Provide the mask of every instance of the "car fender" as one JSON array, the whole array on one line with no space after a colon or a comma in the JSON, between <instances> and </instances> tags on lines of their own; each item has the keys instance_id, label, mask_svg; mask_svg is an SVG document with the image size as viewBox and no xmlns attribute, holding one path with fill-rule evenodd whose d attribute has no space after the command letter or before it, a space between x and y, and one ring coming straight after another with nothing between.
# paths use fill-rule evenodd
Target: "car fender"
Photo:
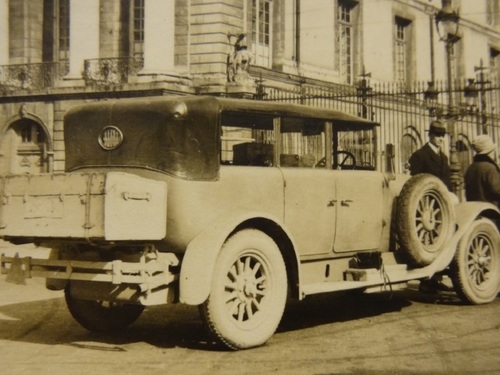
<instances>
[{"instance_id":1,"label":"car fender","mask_svg":"<svg viewBox=\"0 0 500 375\"><path fill-rule=\"evenodd\" d=\"M275 217L259 212L251 212L243 210L236 210L219 218L189 242L184 255L180 272L179 285L179 302L191 305L198 305L204 302L209 296L213 272L218 254L226 240L235 229L241 224L251 219L262 219L274 222L278 226L282 229L292 243L294 250L295 245L290 233L285 229ZM296 263L298 268L299 259L294 251Z\"/></svg>"},{"instance_id":2,"label":"car fender","mask_svg":"<svg viewBox=\"0 0 500 375\"><path fill-rule=\"evenodd\" d=\"M451 262L455 254L458 243L466 232L474 220L483 215L492 218L500 219L500 210L495 205L485 202L473 202L471 201L459 203L455 206L456 220L456 230L450 239L445 248L434 262L430 265L424 268L432 274L444 270Z\"/></svg>"}]
</instances>

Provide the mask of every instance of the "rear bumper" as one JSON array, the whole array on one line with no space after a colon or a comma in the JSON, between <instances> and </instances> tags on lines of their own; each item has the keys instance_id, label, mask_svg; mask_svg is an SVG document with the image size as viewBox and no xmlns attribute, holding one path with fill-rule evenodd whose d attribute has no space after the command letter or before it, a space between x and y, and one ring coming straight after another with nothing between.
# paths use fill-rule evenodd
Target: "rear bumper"
<instances>
[{"instance_id":1,"label":"rear bumper","mask_svg":"<svg viewBox=\"0 0 500 375\"><path fill-rule=\"evenodd\" d=\"M139 262L128 262L117 260L106 262L48 259L36 259L29 257L7 257L2 254L0 258L0 273L6 275L6 281L24 285L26 279L34 277L43 277L48 279L48 285L52 285L52 289L63 289L70 281L72 285L72 295L78 298L115 301L122 301L147 305L154 305L174 301L178 275L179 261L176 256L170 253L159 253L155 252L153 257L150 253L141 257Z\"/></svg>"}]
</instances>

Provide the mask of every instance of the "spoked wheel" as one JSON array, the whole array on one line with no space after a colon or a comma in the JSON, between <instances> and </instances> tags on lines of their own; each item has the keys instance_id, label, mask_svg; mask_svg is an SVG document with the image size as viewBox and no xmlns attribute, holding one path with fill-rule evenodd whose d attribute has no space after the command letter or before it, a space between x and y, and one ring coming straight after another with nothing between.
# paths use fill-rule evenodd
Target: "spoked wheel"
<instances>
[{"instance_id":1,"label":"spoked wheel","mask_svg":"<svg viewBox=\"0 0 500 375\"><path fill-rule=\"evenodd\" d=\"M269 236L257 230L247 229L236 233L226 241L218 257L213 276L210 296L200 307L200 312L202 319L217 342L232 350L251 348L265 343L274 333L281 319L285 307L287 292L287 276L284 262L278 246Z\"/></svg>"},{"instance_id":2,"label":"spoked wheel","mask_svg":"<svg viewBox=\"0 0 500 375\"><path fill-rule=\"evenodd\" d=\"M144 309L144 305L125 304L121 303L91 300L78 299L71 296L70 285L65 288L65 299L69 310L74 319L82 326L90 331L97 332L108 332L117 331L127 327L139 318Z\"/></svg>"},{"instance_id":3,"label":"spoked wheel","mask_svg":"<svg viewBox=\"0 0 500 375\"><path fill-rule=\"evenodd\" d=\"M418 266L424 266L433 262L453 234L455 221L455 213L450 194L445 186L438 178L428 174L418 174L406 182L398 199L396 218L396 230L402 247L412 264Z\"/></svg>"},{"instance_id":4,"label":"spoked wheel","mask_svg":"<svg viewBox=\"0 0 500 375\"><path fill-rule=\"evenodd\" d=\"M496 298L500 288L500 235L494 223L487 219L479 219L472 224L468 231L459 242L457 251L450 267L451 276L454 288L461 299L465 302L471 304L482 304L490 302Z\"/></svg>"}]
</instances>

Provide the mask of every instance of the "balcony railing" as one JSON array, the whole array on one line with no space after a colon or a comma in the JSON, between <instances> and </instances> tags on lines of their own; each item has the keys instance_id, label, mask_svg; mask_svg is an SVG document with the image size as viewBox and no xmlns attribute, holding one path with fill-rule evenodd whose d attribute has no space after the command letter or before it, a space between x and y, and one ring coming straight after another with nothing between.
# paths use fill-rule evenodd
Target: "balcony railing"
<instances>
[{"instance_id":1,"label":"balcony railing","mask_svg":"<svg viewBox=\"0 0 500 375\"><path fill-rule=\"evenodd\" d=\"M4 65L0 66L0 89L7 90L15 90L19 89L34 90L42 89L50 87L54 87L56 81L60 80L69 72L69 64L66 60L61 62L34 63L32 64L20 64Z\"/></svg>"},{"instance_id":2,"label":"balcony railing","mask_svg":"<svg viewBox=\"0 0 500 375\"><path fill-rule=\"evenodd\" d=\"M104 85L118 85L127 83L129 77L136 76L139 70L142 69L144 62L142 58L132 58L127 57L123 58L105 58L85 60L84 67L84 78L87 84Z\"/></svg>"}]
</instances>

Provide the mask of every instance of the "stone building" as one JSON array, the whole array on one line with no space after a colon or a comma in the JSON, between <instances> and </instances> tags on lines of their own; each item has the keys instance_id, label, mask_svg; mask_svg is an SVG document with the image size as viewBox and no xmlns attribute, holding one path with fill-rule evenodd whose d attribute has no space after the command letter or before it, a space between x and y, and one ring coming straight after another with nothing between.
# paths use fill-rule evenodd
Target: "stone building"
<instances>
[{"instance_id":1,"label":"stone building","mask_svg":"<svg viewBox=\"0 0 500 375\"><path fill-rule=\"evenodd\" d=\"M435 81L446 79L447 68L445 52L434 23L435 13L449 1L422 0L0 0L0 173L64 171L63 115L71 106L91 101L129 97L196 94L223 95L261 99L266 90L293 90L306 84L310 87L356 89L365 70L371 73L372 82L392 82L405 87L415 81ZM480 60L488 67L489 82L495 81L500 67L500 17L498 0L454 0L451 5L460 11L460 28L452 53L451 75L457 79L472 77ZM382 144L389 142L399 144L405 135L403 123L399 132L382 132ZM424 117L420 125L413 127L419 133L416 143L425 141L424 128L430 119ZM396 126L392 121L380 119L382 127L388 128Z\"/></svg>"}]
</instances>

